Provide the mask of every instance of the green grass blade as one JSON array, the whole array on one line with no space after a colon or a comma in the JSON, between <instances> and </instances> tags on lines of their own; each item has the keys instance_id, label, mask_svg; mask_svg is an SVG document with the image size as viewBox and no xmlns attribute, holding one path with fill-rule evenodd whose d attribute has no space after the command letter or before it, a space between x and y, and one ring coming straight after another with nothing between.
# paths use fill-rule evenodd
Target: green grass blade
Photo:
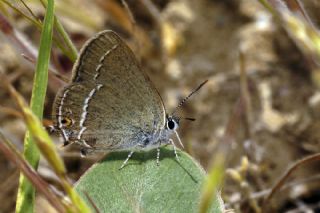
<instances>
[{"instance_id":1,"label":"green grass blade","mask_svg":"<svg viewBox=\"0 0 320 213\"><path fill-rule=\"evenodd\" d=\"M59 212L65 212L65 205L54 192L47 182L44 181L40 176L24 159L22 155L12 143L5 137L0 128L0 150L6 158L15 164L25 176L29 178L29 179L37 189L38 191L42 193L53 207Z\"/></svg>"},{"instance_id":2,"label":"green grass blade","mask_svg":"<svg viewBox=\"0 0 320 213\"><path fill-rule=\"evenodd\" d=\"M48 162L54 170L58 177L64 190L68 196L68 200L72 201L67 203L71 205L66 206L73 212L89 213L90 209L79 196L73 188L68 179L63 161L60 157L53 142L52 142L50 137L48 133L44 129L42 124L38 118L27 105L23 98L14 88L8 81L5 76L0 75L3 79L11 95L15 100L19 107L22 112L22 114L28 129L38 148L42 155Z\"/></svg>"},{"instance_id":3,"label":"green grass blade","mask_svg":"<svg viewBox=\"0 0 320 213\"><path fill-rule=\"evenodd\" d=\"M211 207L213 198L217 197L217 193L219 188L221 185L223 179L224 169L224 163L225 159L222 153L221 151L221 153L217 153L217 155L213 158L212 165L210 169L210 171L205 180L203 185L202 190L200 201L199 211L200 213L204 213L208 212ZM221 204L221 211L223 211L223 204Z\"/></svg>"},{"instance_id":4,"label":"green grass blade","mask_svg":"<svg viewBox=\"0 0 320 213\"><path fill-rule=\"evenodd\" d=\"M67 46L69 50L65 52L68 53L68 57L74 62L75 62L78 56L78 52L76 48L71 40L71 39L67 33L66 32L61 23L55 15L55 25L57 29L57 30L62 38L64 42Z\"/></svg>"},{"instance_id":5,"label":"green grass blade","mask_svg":"<svg viewBox=\"0 0 320 213\"><path fill-rule=\"evenodd\" d=\"M58 32L61 35L59 36L54 36L53 39L55 45L73 62L77 59L78 53L76 48L72 42L69 36L64 29L62 25L55 16L54 21L55 25L54 23L55 28Z\"/></svg>"},{"instance_id":6,"label":"green grass blade","mask_svg":"<svg viewBox=\"0 0 320 213\"><path fill-rule=\"evenodd\" d=\"M63 27L63 26L57 17L55 15L54 20L54 26L60 36L60 39L62 39L64 43L67 47L63 52L68 56L71 61L75 62L78 56L78 52L71 39ZM47 1L41 0L41 4L42 3L44 7L47 7Z\"/></svg>"},{"instance_id":7,"label":"green grass blade","mask_svg":"<svg viewBox=\"0 0 320 213\"><path fill-rule=\"evenodd\" d=\"M54 25L59 34L59 36L58 37L54 36L53 37L54 44L58 46L63 53L72 61L74 62L76 60L77 56L78 53L76 48L72 42L70 38L57 18L55 16ZM42 24L42 23L33 17L31 17L23 12L23 11L14 4L9 1L5 0L1 0L1 3L5 4L20 15L26 19L30 22L40 30L42 30L43 25ZM43 1L42 2L45 7L46 7L47 3ZM3 4L0 4L0 8L3 13L3 9L1 9L2 5Z\"/></svg>"},{"instance_id":8,"label":"green grass blade","mask_svg":"<svg viewBox=\"0 0 320 213\"><path fill-rule=\"evenodd\" d=\"M30 105L32 110L37 117L41 120L43 116L43 110L45 97L48 79L48 69L49 65L50 55L52 40L52 35L54 19L54 0L49 0L41 35L40 46L33 87L31 101ZM16 213L34 213L34 203L35 191L30 182L22 175L20 177L16 208ZM24 143L25 144L24 151L24 156L27 161L35 168L37 168L39 160L40 153L30 135L27 131Z\"/></svg>"}]
</instances>

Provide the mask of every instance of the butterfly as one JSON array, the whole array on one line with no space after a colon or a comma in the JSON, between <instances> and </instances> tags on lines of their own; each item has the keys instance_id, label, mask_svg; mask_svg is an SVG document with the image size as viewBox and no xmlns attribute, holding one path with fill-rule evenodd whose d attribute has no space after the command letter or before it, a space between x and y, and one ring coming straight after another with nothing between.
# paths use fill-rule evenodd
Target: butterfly
<instances>
[{"instance_id":1,"label":"butterfly","mask_svg":"<svg viewBox=\"0 0 320 213\"><path fill-rule=\"evenodd\" d=\"M122 169L136 150L155 148L157 149L157 164L159 165L160 147L169 144L173 145L176 157L178 158L176 147L171 137L174 134L183 147L177 131L180 122L180 118L176 112L187 100L208 81L204 81L184 99L180 103L174 112L169 115L166 110L161 97L155 87L146 74L142 70L132 51L120 37L114 32L109 30L105 30L97 34L86 43L81 50L78 58L73 68L71 82L65 87L59 91L54 102L54 129L63 137L64 145L75 143L80 145L82 156L92 151L109 151L130 150L128 157L123 163L121 167Z\"/></svg>"}]
</instances>

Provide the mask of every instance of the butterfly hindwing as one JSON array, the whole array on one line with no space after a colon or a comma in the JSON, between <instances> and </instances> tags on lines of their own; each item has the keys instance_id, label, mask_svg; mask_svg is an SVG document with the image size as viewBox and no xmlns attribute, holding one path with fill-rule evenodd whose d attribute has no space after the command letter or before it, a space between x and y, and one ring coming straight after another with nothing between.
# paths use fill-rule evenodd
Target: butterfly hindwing
<instances>
[{"instance_id":1,"label":"butterfly hindwing","mask_svg":"<svg viewBox=\"0 0 320 213\"><path fill-rule=\"evenodd\" d=\"M104 149L111 150L132 148L139 143L143 134L151 134L151 132L164 127L165 119L165 110L160 96L147 76L140 68L139 64L133 53L125 43L113 31L103 31L90 40L85 44L73 69L73 73L72 82L62 90L56 98L54 111L56 119L56 126L61 129L62 134L66 134L71 142L75 142L86 143L96 149ZM70 119L71 123L61 125L64 118Z\"/></svg>"}]
</instances>

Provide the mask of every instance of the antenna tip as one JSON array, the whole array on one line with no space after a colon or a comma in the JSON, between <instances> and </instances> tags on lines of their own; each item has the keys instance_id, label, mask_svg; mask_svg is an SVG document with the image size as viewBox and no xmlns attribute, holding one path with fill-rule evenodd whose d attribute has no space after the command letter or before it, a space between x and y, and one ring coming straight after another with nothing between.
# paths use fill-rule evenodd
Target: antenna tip
<instances>
[{"instance_id":1,"label":"antenna tip","mask_svg":"<svg viewBox=\"0 0 320 213\"><path fill-rule=\"evenodd\" d=\"M195 118L191 118L185 117L187 118L183 118L183 119L191 121L195 121L196 119Z\"/></svg>"}]
</instances>

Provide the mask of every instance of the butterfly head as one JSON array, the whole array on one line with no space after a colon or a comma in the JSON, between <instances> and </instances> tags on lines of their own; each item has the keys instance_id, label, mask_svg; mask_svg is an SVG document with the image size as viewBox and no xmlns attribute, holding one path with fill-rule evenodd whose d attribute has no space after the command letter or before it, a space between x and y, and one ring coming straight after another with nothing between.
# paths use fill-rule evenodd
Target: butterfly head
<instances>
[{"instance_id":1,"label":"butterfly head","mask_svg":"<svg viewBox=\"0 0 320 213\"><path fill-rule=\"evenodd\" d=\"M203 82L195 89L186 97L181 101L170 116L168 114L166 117L166 129L170 131L176 132L176 131L179 126L180 121L180 117L176 115L178 111L181 107L182 106L187 102L189 98L199 90L201 90L199 89L209 81L207 80L206 80ZM186 117L182 119L193 121L196 119L192 118L188 118Z\"/></svg>"},{"instance_id":2,"label":"butterfly head","mask_svg":"<svg viewBox=\"0 0 320 213\"><path fill-rule=\"evenodd\" d=\"M180 121L180 117L174 116L168 116L167 114L166 125L166 129L172 131L176 131L178 129Z\"/></svg>"}]
</instances>

